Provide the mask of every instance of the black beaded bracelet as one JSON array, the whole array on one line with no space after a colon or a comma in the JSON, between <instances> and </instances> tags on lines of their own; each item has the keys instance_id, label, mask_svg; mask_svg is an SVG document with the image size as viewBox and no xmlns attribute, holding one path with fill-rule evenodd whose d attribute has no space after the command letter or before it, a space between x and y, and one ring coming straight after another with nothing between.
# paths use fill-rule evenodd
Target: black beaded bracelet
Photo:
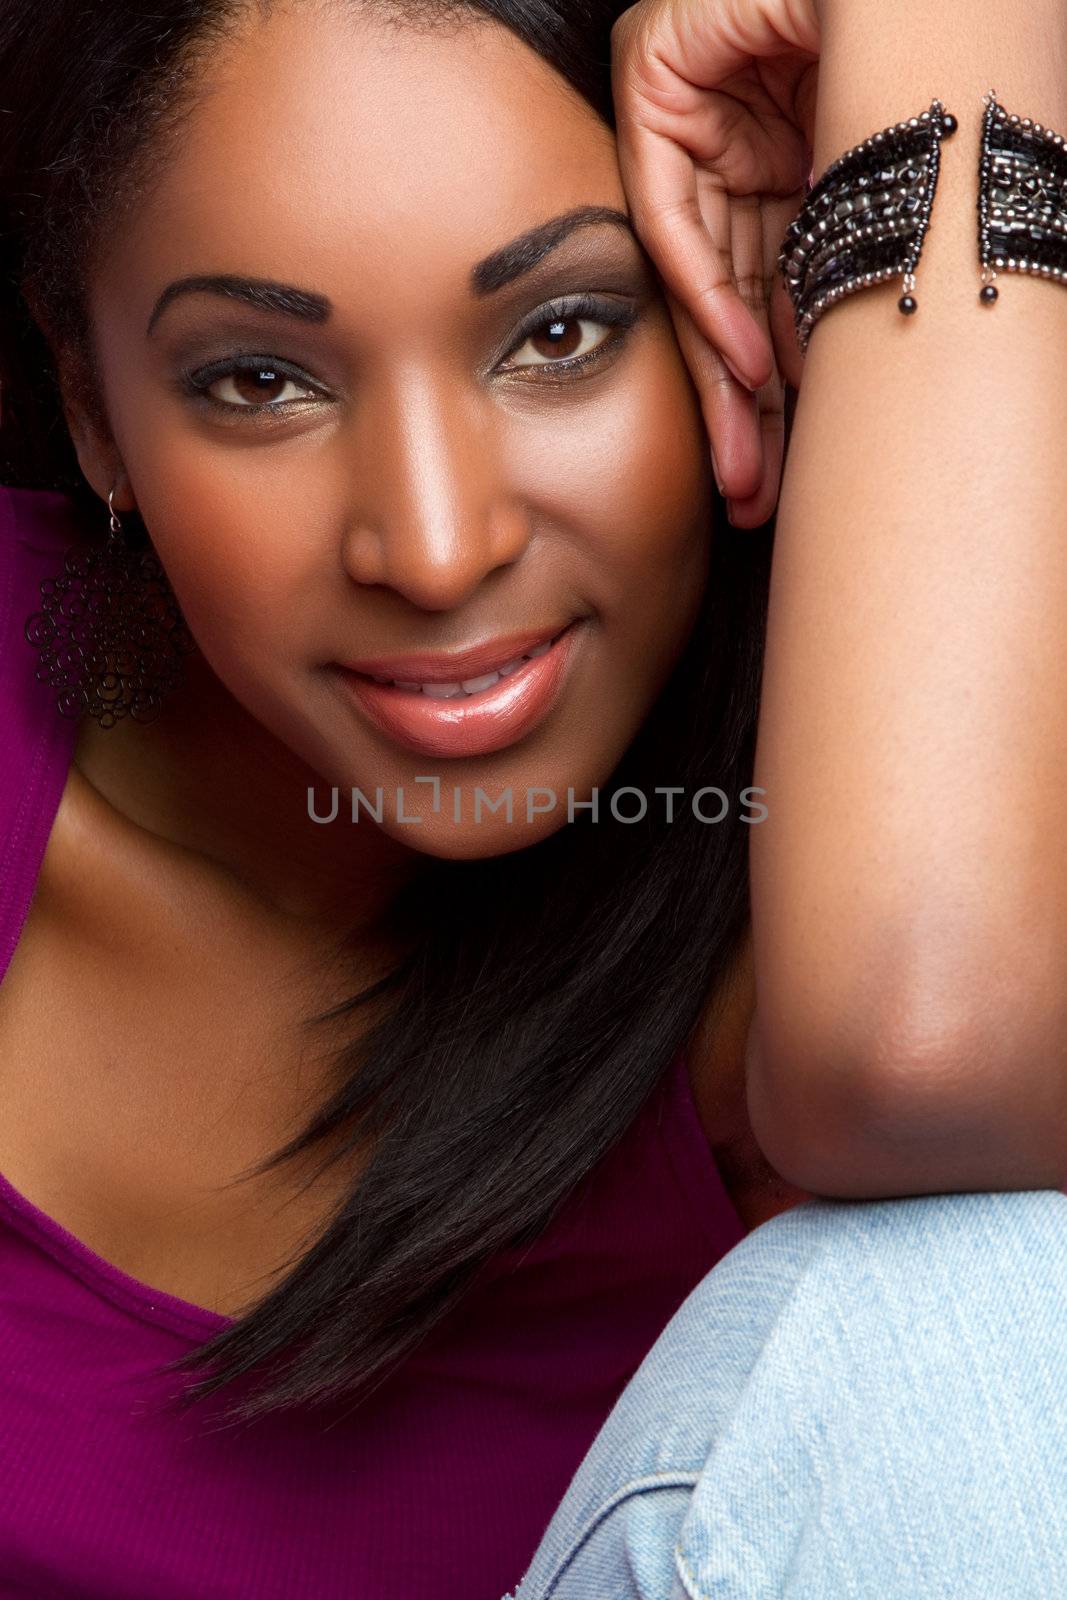
<instances>
[{"instance_id":1,"label":"black beaded bracelet","mask_svg":"<svg viewBox=\"0 0 1067 1600\"><path fill-rule=\"evenodd\" d=\"M1067 145L1063 136L1031 120L1007 112L998 102L993 90L985 98L979 191L979 250L983 283L979 298L991 306L999 297L994 281L999 270L1034 274L1067 281Z\"/></svg>"},{"instance_id":2,"label":"black beaded bracelet","mask_svg":"<svg viewBox=\"0 0 1067 1600\"><path fill-rule=\"evenodd\" d=\"M941 141L956 132L957 120L935 99L927 111L874 134L836 159L809 191L801 211L788 229L779 254L779 265L793 304L797 337L801 350L806 350L816 320L838 300L879 282L901 275L904 290L897 307L906 316L917 310L914 276L925 240L939 174Z\"/></svg>"}]
</instances>

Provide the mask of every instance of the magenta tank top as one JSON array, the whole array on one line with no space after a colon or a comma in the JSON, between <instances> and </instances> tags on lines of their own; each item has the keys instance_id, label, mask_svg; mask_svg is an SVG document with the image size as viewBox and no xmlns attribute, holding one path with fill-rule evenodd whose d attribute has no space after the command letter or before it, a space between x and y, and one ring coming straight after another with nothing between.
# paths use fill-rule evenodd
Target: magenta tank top
<instances>
[{"instance_id":1,"label":"magenta tank top","mask_svg":"<svg viewBox=\"0 0 1067 1600\"><path fill-rule=\"evenodd\" d=\"M226 1325L226 1318L150 1288L109 1264L0 1179L0 1596L55 1600L471 1600L496 1600L517 1585L567 1484L617 1397L683 1298L744 1233L702 1134L680 1052L650 1103L614 1152L592 1172L535 1247L496 1257L478 1288L370 1402L346 1417L291 1413L221 1430L211 1405L180 1417L159 1407L176 1380L155 1370ZM0 489L0 976L6 971L24 923L69 766L74 734L34 675L37 657L23 636L24 620L39 604L39 581L58 568L76 529L70 502L60 494Z\"/></svg>"}]
</instances>

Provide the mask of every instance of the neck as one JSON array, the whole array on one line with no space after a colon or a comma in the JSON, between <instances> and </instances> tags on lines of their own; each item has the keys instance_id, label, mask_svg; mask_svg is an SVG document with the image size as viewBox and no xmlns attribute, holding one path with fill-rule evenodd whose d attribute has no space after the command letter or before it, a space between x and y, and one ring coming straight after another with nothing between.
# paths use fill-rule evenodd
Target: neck
<instances>
[{"instance_id":1,"label":"neck","mask_svg":"<svg viewBox=\"0 0 1067 1600\"><path fill-rule=\"evenodd\" d=\"M79 730L73 764L113 810L138 827L192 853L254 895L269 910L314 930L342 931L372 925L400 886L419 868L419 855L364 819L356 826L316 824L308 815L307 790L317 785L321 807L323 778L267 730L236 701L198 653L184 663L184 676L155 722L141 725L127 719L107 731L88 719Z\"/></svg>"}]
</instances>

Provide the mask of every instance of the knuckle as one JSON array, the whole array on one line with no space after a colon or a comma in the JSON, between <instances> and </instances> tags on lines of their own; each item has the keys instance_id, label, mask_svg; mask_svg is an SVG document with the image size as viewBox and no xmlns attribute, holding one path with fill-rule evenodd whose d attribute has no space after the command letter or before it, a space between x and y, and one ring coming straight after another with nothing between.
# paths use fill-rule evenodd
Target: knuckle
<instances>
[{"instance_id":1,"label":"knuckle","mask_svg":"<svg viewBox=\"0 0 1067 1600\"><path fill-rule=\"evenodd\" d=\"M732 395L735 383L727 367L715 353L709 350L699 366L699 384L706 394Z\"/></svg>"},{"instance_id":2,"label":"knuckle","mask_svg":"<svg viewBox=\"0 0 1067 1600\"><path fill-rule=\"evenodd\" d=\"M696 301L714 307L721 299L729 284L728 274L724 273L721 277L702 283L694 289L694 297Z\"/></svg>"},{"instance_id":3,"label":"knuckle","mask_svg":"<svg viewBox=\"0 0 1067 1600\"><path fill-rule=\"evenodd\" d=\"M770 303L773 287L773 274L748 273L737 277L736 286L740 297L749 309L755 311L765 311Z\"/></svg>"},{"instance_id":4,"label":"knuckle","mask_svg":"<svg viewBox=\"0 0 1067 1600\"><path fill-rule=\"evenodd\" d=\"M623 48L633 36L637 18L636 13L639 8L635 5L631 5L620 13L611 26L610 35L613 47Z\"/></svg>"},{"instance_id":5,"label":"knuckle","mask_svg":"<svg viewBox=\"0 0 1067 1600\"><path fill-rule=\"evenodd\" d=\"M700 224L700 212L696 197L690 194L664 195L648 200L641 209L644 220L663 227L670 227L680 223Z\"/></svg>"},{"instance_id":6,"label":"knuckle","mask_svg":"<svg viewBox=\"0 0 1067 1600\"><path fill-rule=\"evenodd\" d=\"M708 393L731 398L736 385L727 370L719 370L707 374L704 383L705 388Z\"/></svg>"},{"instance_id":7,"label":"knuckle","mask_svg":"<svg viewBox=\"0 0 1067 1600\"><path fill-rule=\"evenodd\" d=\"M645 4L636 4L622 12L610 29L610 50L614 79L628 94L640 100L649 63L654 55L650 22Z\"/></svg>"},{"instance_id":8,"label":"knuckle","mask_svg":"<svg viewBox=\"0 0 1067 1600\"><path fill-rule=\"evenodd\" d=\"M714 259L715 276L713 280L713 288L720 289L730 276L729 256L708 232L696 197L690 194L648 197L634 210L634 220L639 232L664 251L668 251L680 234L696 239L697 234Z\"/></svg>"}]
</instances>

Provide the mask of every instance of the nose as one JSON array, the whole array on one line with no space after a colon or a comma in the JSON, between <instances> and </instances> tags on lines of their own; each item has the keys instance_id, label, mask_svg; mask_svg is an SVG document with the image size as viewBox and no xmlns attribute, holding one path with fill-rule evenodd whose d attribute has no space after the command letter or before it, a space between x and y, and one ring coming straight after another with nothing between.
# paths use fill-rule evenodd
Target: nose
<instances>
[{"instance_id":1,"label":"nose","mask_svg":"<svg viewBox=\"0 0 1067 1600\"><path fill-rule=\"evenodd\" d=\"M502 420L489 399L465 387L453 374L435 378L424 373L408 375L362 407L353 476L355 484L353 513L343 539L342 560L346 573L357 585L386 585L426 611L459 607L493 570L517 561L530 540L529 517L508 477Z\"/></svg>"}]
</instances>

